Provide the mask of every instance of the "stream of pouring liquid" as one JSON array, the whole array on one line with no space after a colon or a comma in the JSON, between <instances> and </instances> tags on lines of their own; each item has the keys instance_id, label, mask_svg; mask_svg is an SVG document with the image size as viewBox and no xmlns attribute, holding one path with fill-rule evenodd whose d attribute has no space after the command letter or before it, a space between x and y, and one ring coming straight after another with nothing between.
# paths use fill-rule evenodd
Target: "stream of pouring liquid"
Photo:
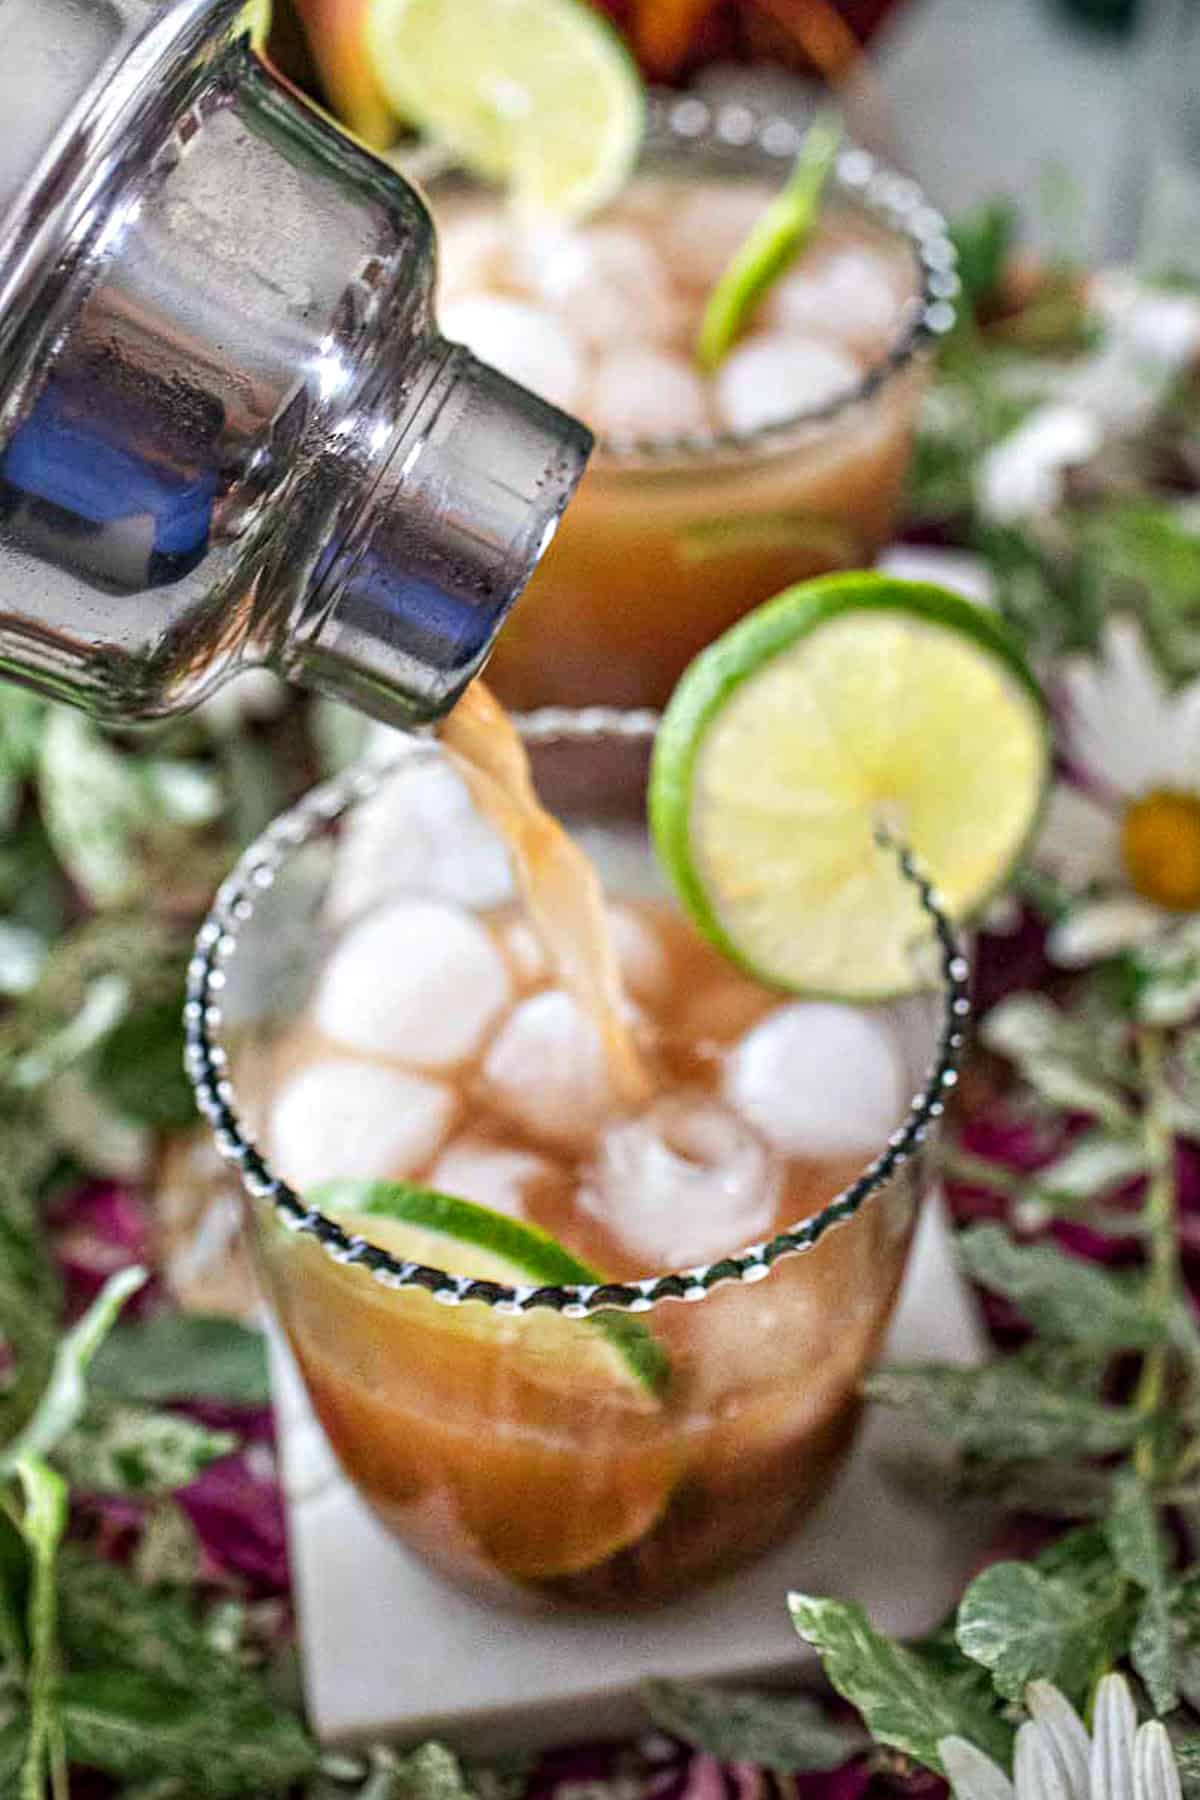
<instances>
[{"instance_id":1,"label":"stream of pouring liquid","mask_svg":"<svg viewBox=\"0 0 1200 1800\"><path fill-rule=\"evenodd\" d=\"M464 778L475 804L505 843L530 918L551 968L599 1032L614 1090L624 1105L636 1108L648 1099L653 1087L627 1022L620 972L607 919L600 879L587 856L537 798L526 749L507 714L482 683L476 679L440 727L441 742Z\"/></svg>"}]
</instances>

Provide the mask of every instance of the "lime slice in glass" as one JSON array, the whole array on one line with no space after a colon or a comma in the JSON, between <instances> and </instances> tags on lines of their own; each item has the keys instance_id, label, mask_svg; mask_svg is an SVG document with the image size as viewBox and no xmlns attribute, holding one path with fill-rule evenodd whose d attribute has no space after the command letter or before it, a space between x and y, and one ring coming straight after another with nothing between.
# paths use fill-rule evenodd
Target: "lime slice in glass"
<instances>
[{"instance_id":1,"label":"lime slice in glass","mask_svg":"<svg viewBox=\"0 0 1200 1800\"><path fill-rule=\"evenodd\" d=\"M822 114L813 122L805 136L789 179L779 193L771 200L712 291L703 313L695 353L700 367L710 374L717 368L742 331L756 305L809 241L818 220L823 192L835 163L842 136L839 120Z\"/></svg>"},{"instance_id":2,"label":"lime slice in glass","mask_svg":"<svg viewBox=\"0 0 1200 1800\"><path fill-rule=\"evenodd\" d=\"M281 1263L288 1326L319 1415L345 1465L384 1518L428 1534L431 1512L443 1550L458 1545L516 1581L548 1579L590 1570L643 1538L663 1515L680 1478L684 1442L663 1401L667 1359L644 1321L611 1312L573 1319L546 1307L510 1314L478 1301L447 1305L419 1287L392 1290L291 1235L268 1248ZM403 1260L506 1286L554 1285L596 1277L553 1239L527 1225L460 1199L401 1183L346 1182L319 1187L310 1197L352 1232Z\"/></svg>"},{"instance_id":3,"label":"lime slice in glass","mask_svg":"<svg viewBox=\"0 0 1200 1800\"><path fill-rule=\"evenodd\" d=\"M557 1240L536 1227L465 1200L401 1182L344 1181L326 1184L309 1196L314 1204L350 1231L403 1260L506 1287L599 1285L605 1278L570 1254ZM656 1408L669 1374L665 1350L642 1321L616 1312L594 1314L590 1320L569 1319L549 1308L532 1309L518 1320L469 1303L453 1315L467 1333L496 1335L521 1324L521 1348L535 1354L563 1385L587 1390L624 1389L627 1401L640 1407Z\"/></svg>"},{"instance_id":4,"label":"lime slice in glass","mask_svg":"<svg viewBox=\"0 0 1200 1800\"><path fill-rule=\"evenodd\" d=\"M625 184L637 155L644 123L644 96L637 70L617 34L582 0L369 0L364 39L376 79L394 111L448 148L478 175L508 186L515 207L524 213L579 217L601 206Z\"/></svg>"},{"instance_id":5,"label":"lime slice in glass","mask_svg":"<svg viewBox=\"0 0 1200 1800\"><path fill-rule=\"evenodd\" d=\"M940 587L852 572L800 584L746 618L692 663L672 698L657 740L650 795L651 822L659 856L698 927L729 956L760 979L788 990L864 1001L898 995L924 985L919 948L928 941L928 923L880 830L916 852L952 918L967 919L1005 886L1037 822L1048 775L1050 748L1044 701L1017 648L996 618Z\"/></svg>"}]
</instances>

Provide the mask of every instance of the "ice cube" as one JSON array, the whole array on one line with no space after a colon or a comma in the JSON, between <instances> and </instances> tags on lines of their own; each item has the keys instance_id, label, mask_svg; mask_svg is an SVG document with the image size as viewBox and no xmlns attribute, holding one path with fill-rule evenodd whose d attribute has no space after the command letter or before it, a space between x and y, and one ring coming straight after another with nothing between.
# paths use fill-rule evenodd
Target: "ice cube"
<instances>
[{"instance_id":1,"label":"ice cube","mask_svg":"<svg viewBox=\"0 0 1200 1800\"><path fill-rule=\"evenodd\" d=\"M571 1146L586 1142L596 1134L612 1101L602 1043L595 1027L565 991L550 988L518 1004L488 1050L483 1069L490 1101L532 1135L551 1144Z\"/></svg>"},{"instance_id":2,"label":"ice cube","mask_svg":"<svg viewBox=\"0 0 1200 1800\"><path fill-rule=\"evenodd\" d=\"M730 182L714 182L692 187L680 192L664 231L663 248L666 261L678 282L708 290L724 272L769 203L771 193L763 186Z\"/></svg>"},{"instance_id":3,"label":"ice cube","mask_svg":"<svg viewBox=\"0 0 1200 1800\"><path fill-rule=\"evenodd\" d=\"M706 1093L664 1095L644 1115L613 1127L605 1134L594 1185L583 1192L580 1204L618 1238L628 1255L645 1263L647 1270L690 1266L709 1261L767 1235L775 1217L779 1188L778 1171L763 1144L731 1110Z\"/></svg>"},{"instance_id":4,"label":"ice cube","mask_svg":"<svg viewBox=\"0 0 1200 1800\"><path fill-rule=\"evenodd\" d=\"M684 438L710 429L705 385L680 353L633 346L613 351L601 357L595 366L584 410L590 425L602 436L647 439Z\"/></svg>"},{"instance_id":5,"label":"ice cube","mask_svg":"<svg viewBox=\"0 0 1200 1800\"><path fill-rule=\"evenodd\" d=\"M500 905L512 897L513 885L507 854L499 838L473 806L464 783L447 762L413 761L412 765L390 777L377 795L349 814L329 892L329 915L341 924L398 893L408 891L478 909Z\"/></svg>"},{"instance_id":6,"label":"ice cube","mask_svg":"<svg viewBox=\"0 0 1200 1800\"><path fill-rule=\"evenodd\" d=\"M861 352L881 352L896 333L901 300L895 271L889 259L865 246L848 246L816 259L808 259L778 282L764 303L763 319L778 331L833 339Z\"/></svg>"},{"instance_id":7,"label":"ice cube","mask_svg":"<svg viewBox=\"0 0 1200 1800\"><path fill-rule=\"evenodd\" d=\"M290 1079L273 1102L270 1123L271 1154L281 1175L300 1190L338 1178L403 1178L417 1173L435 1154L454 1121L455 1101L450 1089L425 1078L348 1059L328 1059L312 1063Z\"/></svg>"},{"instance_id":8,"label":"ice cube","mask_svg":"<svg viewBox=\"0 0 1200 1800\"><path fill-rule=\"evenodd\" d=\"M571 328L547 309L504 296L477 294L456 298L441 309L441 327L447 339L465 344L478 358L551 403L568 410L578 405L584 382L583 359Z\"/></svg>"},{"instance_id":9,"label":"ice cube","mask_svg":"<svg viewBox=\"0 0 1200 1800\"><path fill-rule=\"evenodd\" d=\"M478 1137L465 1135L449 1145L435 1164L430 1176L430 1185L438 1191L459 1196L497 1212L519 1218L525 1216L527 1195L554 1175L554 1170L546 1160L532 1152L501 1148Z\"/></svg>"},{"instance_id":10,"label":"ice cube","mask_svg":"<svg viewBox=\"0 0 1200 1800\"><path fill-rule=\"evenodd\" d=\"M507 221L497 212L472 212L440 222L438 232L439 294L443 305L467 293L479 293L504 285L508 270L508 258L511 236Z\"/></svg>"},{"instance_id":11,"label":"ice cube","mask_svg":"<svg viewBox=\"0 0 1200 1800\"><path fill-rule=\"evenodd\" d=\"M753 335L732 351L722 364L715 379L715 403L722 423L733 432L748 434L768 424L820 409L853 392L862 380L859 366L845 350L814 338L780 333Z\"/></svg>"},{"instance_id":12,"label":"ice cube","mask_svg":"<svg viewBox=\"0 0 1200 1800\"><path fill-rule=\"evenodd\" d=\"M575 338L588 347L602 349L665 342L679 330L682 317L663 264L648 240L637 230L615 226L602 226L587 230L548 227L529 234L514 251L514 267L534 295L560 319L566 319Z\"/></svg>"},{"instance_id":13,"label":"ice cube","mask_svg":"<svg viewBox=\"0 0 1200 1800\"><path fill-rule=\"evenodd\" d=\"M609 928L623 983L629 994L641 1000L653 1002L663 995L670 982L670 964L667 950L659 934L643 915L625 906L609 904L607 910Z\"/></svg>"},{"instance_id":14,"label":"ice cube","mask_svg":"<svg viewBox=\"0 0 1200 1800\"><path fill-rule=\"evenodd\" d=\"M315 1014L319 1027L333 1040L357 1051L394 1058L419 1068L449 1068L474 1056L512 998L508 969L489 931L467 911L433 899L398 898L351 929L329 960L317 992Z\"/></svg>"},{"instance_id":15,"label":"ice cube","mask_svg":"<svg viewBox=\"0 0 1200 1800\"><path fill-rule=\"evenodd\" d=\"M828 1003L797 1002L776 1008L741 1040L725 1065L724 1092L731 1105L782 1154L798 1157L870 1154L880 1149L902 1115L906 1099L901 1064L893 1035L882 1018L864 1009Z\"/></svg>"}]
</instances>

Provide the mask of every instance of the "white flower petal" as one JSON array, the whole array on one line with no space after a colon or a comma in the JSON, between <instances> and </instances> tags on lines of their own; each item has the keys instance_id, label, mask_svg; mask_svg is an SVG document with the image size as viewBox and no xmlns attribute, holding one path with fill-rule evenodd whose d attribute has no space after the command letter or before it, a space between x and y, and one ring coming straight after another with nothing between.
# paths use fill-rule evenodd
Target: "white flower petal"
<instances>
[{"instance_id":1,"label":"white flower petal","mask_svg":"<svg viewBox=\"0 0 1200 1800\"><path fill-rule=\"evenodd\" d=\"M1134 1746L1134 1786L1137 1800L1182 1800L1181 1784L1173 1748L1165 1728L1158 1720L1142 1724L1136 1735Z\"/></svg>"},{"instance_id":2,"label":"white flower petal","mask_svg":"<svg viewBox=\"0 0 1200 1800\"><path fill-rule=\"evenodd\" d=\"M1117 896L1109 899L1086 903L1074 909L1052 929L1047 942L1049 958L1061 967L1081 968L1148 941L1164 927L1164 915L1151 905L1132 896Z\"/></svg>"},{"instance_id":3,"label":"white flower petal","mask_svg":"<svg viewBox=\"0 0 1200 1800\"><path fill-rule=\"evenodd\" d=\"M1091 1776L1091 1800L1135 1800L1133 1769L1133 1751L1136 1726L1136 1713L1128 1684L1122 1676L1109 1674L1103 1677L1097 1687L1093 1711L1093 1727L1090 1770Z\"/></svg>"},{"instance_id":4,"label":"white flower petal","mask_svg":"<svg viewBox=\"0 0 1200 1800\"><path fill-rule=\"evenodd\" d=\"M1014 1772L1017 1800L1083 1800L1071 1794L1065 1767L1057 1752L1053 1737L1037 1723L1029 1720L1018 1729L1014 1757Z\"/></svg>"},{"instance_id":5,"label":"white flower petal","mask_svg":"<svg viewBox=\"0 0 1200 1800\"><path fill-rule=\"evenodd\" d=\"M1069 759L1086 769L1096 780L1129 798L1169 781L1175 750L1171 698L1145 646L1139 626L1130 619L1118 618L1107 622L1100 659L1078 658L1066 664L1062 676L1068 704L1064 743Z\"/></svg>"},{"instance_id":6,"label":"white flower petal","mask_svg":"<svg viewBox=\"0 0 1200 1800\"><path fill-rule=\"evenodd\" d=\"M1007 1775L995 1761L968 1741L958 1736L949 1736L939 1741L938 1750L947 1776L958 1800L1015 1800L1013 1784Z\"/></svg>"},{"instance_id":7,"label":"white flower petal","mask_svg":"<svg viewBox=\"0 0 1200 1800\"><path fill-rule=\"evenodd\" d=\"M1088 1800L1090 1744L1086 1728L1075 1709L1060 1690L1047 1681L1033 1681L1026 1689L1025 1702L1034 1720L1046 1736L1051 1739L1065 1772L1067 1783L1074 1800Z\"/></svg>"},{"instance_id":8,"label":"white flower petal","mask_svg":"<svg viewBox=\"0 0 1200 1800\"><path fill-rule=\"evenodd\" d=\"M978 501L982 511L997 522L1012 522L1053 508L1061 498L1064 470L1093 456L1102 444L1102 430L1093 415L1079 406L1051 403L1036 408L1014 431L991 448L982 459L977 474Z\"/></svg>"},{"instance_id":9,"label":"white flower petal","mask_svg":"<svg viewBox=\"0 0 1200 1800\"><path fill-rule=\"evenodd\" d=\"M1059 781L1051 791L1034 857L1035 865L1051 873L1072 890L1080 890L1096 882L1112 883L1122 881L1119 822L1114 812L1073 784Z\"/></svg>"},{"instance_id":10,"label":"white flower petal","mask_svg":"<svg viewBox=\"0 0 1200 1800\"><path fill-rule=\"evenodd\" d=\"M1196 680L1174 695L1171 702L1171 753L1169 766L1163 770L1167 786L1200 795L1200 680Z\"/></svg>"}]
</instances>

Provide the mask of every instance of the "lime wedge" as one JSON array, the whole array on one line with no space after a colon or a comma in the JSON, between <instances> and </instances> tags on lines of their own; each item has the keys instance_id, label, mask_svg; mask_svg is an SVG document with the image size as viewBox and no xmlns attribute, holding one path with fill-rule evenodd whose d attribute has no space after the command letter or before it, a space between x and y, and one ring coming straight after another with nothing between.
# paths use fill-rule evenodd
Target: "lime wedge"
<instances>
[{"instance_id":1,"label":"lime wedge","mask_svg":"<svg viewBox=\"0 0 1200 1800\"><path fill-rule=\"evenodd\" d=\"M1006 884L1037 822L1051 755L1044 702L1016 647L997 620L961 598L935 586L852 572L800 584L754 612L694 661L675 691L657 738L650 793L651 824L659 856L700 930L758 979L795 991L864 1001L898 995L924 985L918 955L930 928L891 851L877 841L880 827L917 853L952 918L967 919Z\"/></svg>"},{"instance_id":2,"label":"lime wedge","mask_svg":"<svg viewBox=\"0 0 1200 1800\"><path fill-rule=\"evenodd\" d=\"M480 1281L512 1286L600 1285L605 1278L571 1255L558 1241L538 1228L465 1200L401 1182L340 1181L321 1186L310 1197L315 1205L354 1233L401 1259ZM531 1347L557 1366L563 1383L632 1389L638 1404L655 1407L670 1374L664 1349L641 1320L615 1312L598 1312L586 1321L564 1317L550 1309L535 1308L520 1320ZM513 1318L469 1304L457 1312L465 1330L473 1335L512 1328Z\"/></svg>"},{"instance_id":3,"label":"lime wedge","mask_svg":"<svg viewBox=\"0 0 1200 1800\"><path fill-rule=\"evenodd\" d=\"M807 131L787 183L765 209L712 292L703 313L695 354L702 370L713 373L738 337L747 319L777 277L786 270L810 238L817 223L822 195L835 163L842 136L841 123L831 115L819 115Z\"/></svg>"},{"instance_id":4,"label":"lime wedge","mask_svg":"<svg viewBox=\"0 0 1200 1800\"><path fill-rule=\"evenodd\" d=\"M364 38L377 82L394 110L454 152L473 172L509 187L514 205L522 212L577 217L599 208L626 183L641 143L645 100L636 68L618 36L598 14L578 0L369 0Z\"/></svg>"}]
</instances>

